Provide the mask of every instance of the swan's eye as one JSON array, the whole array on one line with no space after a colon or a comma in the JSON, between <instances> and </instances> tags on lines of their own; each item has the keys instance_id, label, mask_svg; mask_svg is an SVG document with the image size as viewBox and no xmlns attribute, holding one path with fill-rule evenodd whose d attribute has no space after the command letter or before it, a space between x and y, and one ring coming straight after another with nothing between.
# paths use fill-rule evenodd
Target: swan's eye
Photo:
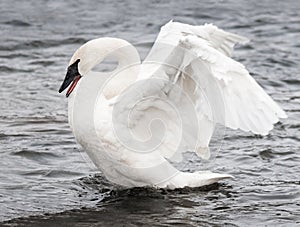
<instances>
[{"instance_id":1,"label":"swan's eye","mask_svg":"<svg viewBox=\"0 0 300 227\"><path fill-rule=\"evenodd\" d=\"M75 71L79 73L78 70L78 65L80 61L80 59L77 59L75 62L68 66L67 71L68 72L70 72Z\"/></svg>"}]
</instances>

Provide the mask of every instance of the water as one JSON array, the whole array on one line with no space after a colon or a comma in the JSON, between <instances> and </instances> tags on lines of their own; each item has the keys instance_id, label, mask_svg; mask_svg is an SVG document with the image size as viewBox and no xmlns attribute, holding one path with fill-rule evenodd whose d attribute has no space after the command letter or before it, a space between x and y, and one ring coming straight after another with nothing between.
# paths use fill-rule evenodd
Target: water
<instances>
[{"instance_id":1,"label":"water","mask_svg":"<svg viewBox=\"0 0 300 227\"><path fill-rule=\"evenodd\" d=\"M300 57L300 5L298 1L276 1L266 0L258 2L242 1L135 1L45 1L19 1L1 0L0 5L0 107L0 220L3 225L28 225L33 226L61 224L75 226L108 225L148 225L159 224L165 226L172 224L198 226L224 225L233 226L275 226L295 226L300 224L300 190L299 167L300 90L299 67ZM268 136L260 137L247 133L227 130L221 152L216 159L212 170L229 173L235 176L235 180L228 180L202 189L168 191L164 190L140 189L123 190L105 181L85 155L76 144L67 123L67 100L57 92L65 73L68 62L74 51L87 40L98 37L109 36L123 38L135 44L153 42L161 26L171 19L192 24L200 24L211 22L224 29L249 37L252 42L236 50L234 58L245 64L253 76L264 88L286 111L289 117L276 125L274 130ZM145 54L151 46L139 45L139 50ZM202 166L195 160L189 168L194 170Z\"/></svg>"}]
</instances>

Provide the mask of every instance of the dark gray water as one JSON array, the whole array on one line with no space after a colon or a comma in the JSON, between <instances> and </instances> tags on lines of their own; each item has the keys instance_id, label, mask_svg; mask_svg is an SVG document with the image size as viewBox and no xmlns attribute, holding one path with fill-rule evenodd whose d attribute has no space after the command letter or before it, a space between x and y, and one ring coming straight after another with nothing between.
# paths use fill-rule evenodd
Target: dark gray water
<instances>
[{"instance_id":1,"label":"dark gray water","mask_svg":"<svg viewBox=\"0 0 300 227\"><path fill-rule=\"evenodd\" d=\"M159 225L167 226L172 224L198 226L224 225L233 226L293 226L300 225L300 132L300 63L300 2L295 0L276 1L272 0L256 1L195 1L67 1L21 1L1 0L0 5L0 178L0 221L9 225L47 226L56 225L82 226L101 225ZM224 29L249 37L252 41L247 45L236 50L234 58L245 64L253 76L264 88L286 111L289 117L276 125L274 130L268 136L260 137L247 133L228 130L221 151L214 163L213 170L234 175L235 179L200 189L171 191L147 189L121 190L105 181L76 144L67 123L67 101L64 96L56 93L64 76L67 64L74 51L87 40L98 37L109 36L123 38L132 43L142 43L153 42L161 26L171 19L192 24L200 24L211 22ZM139 45L139 50L143 53L147 52L151 46ZM189 168L193 170L200 168L200 163L195 161Z\"/></svg>"}]
</instances>

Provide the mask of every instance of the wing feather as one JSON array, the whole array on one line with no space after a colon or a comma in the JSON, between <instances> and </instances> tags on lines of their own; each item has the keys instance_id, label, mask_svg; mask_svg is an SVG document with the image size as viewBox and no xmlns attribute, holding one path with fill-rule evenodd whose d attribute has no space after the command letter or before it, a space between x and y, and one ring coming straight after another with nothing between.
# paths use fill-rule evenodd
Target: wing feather
<instances>
[{"instance_id":1,"label":"wing feather","mask_svg":"<svg viewBox=\"0 0 300 227\"><path fill-rule=\"evenodd\" d=\"M287 117L285 113L259 85L255 81L243 65L230 58L235 44L247 42L246 38L222 30L211 24L206 24L203 26L193 26L174 22L170 22L161 28L161 30L152 49L142 65L142 69L139 79L156 78L164 79L163 81L155 86L145 84L145 89L144 96L151 95L158 95L162 89L171 100L179 106L184 106L184 96L187 94L189 98L193 101L199 120L198 124L201 132L197 134L192 130L186 130L183 134L185 142L185 148L192 149L188 144L194 136L198 142L196 149L194 149L199 156L209 158L209 151L208 147L216 122L232 129L239 129L252 132L256 134L266 135L272 129L274 124L281 118ZM172 92L172 86L170 86L170 82L181 87L183 92ZM146 108L136 115L140 118L147 112ZM165 122L172 122L173 119L165 117ZM156 105L156 102L150 102L148 108ZM166 147L171 147L173 141L170 140ZM167 151L164 155L168 157L170 156ZM179 129L174 129L174 134L178 135L175 131ZM190 117L188 112L186 118ZM172 133L172 130L167 133Z\"/></svg>"}]
</instances>

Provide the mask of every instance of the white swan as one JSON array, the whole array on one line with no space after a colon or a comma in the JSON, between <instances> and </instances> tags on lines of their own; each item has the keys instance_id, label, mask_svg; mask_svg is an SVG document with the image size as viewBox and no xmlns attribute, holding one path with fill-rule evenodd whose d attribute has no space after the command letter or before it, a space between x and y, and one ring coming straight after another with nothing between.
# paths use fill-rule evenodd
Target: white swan
<instances>
[{"instance_id":1,"label":"white swan","mask_svg":"<svg viewBox=\"0 0 300 227\"><path fill-rule=\"evenodd\" d=\"M263 90L249 74L243 65L230 58L234 44L246 42L246 38L224 31L210 24L199 26L193 26L171 21L163 26L149 54L142 64L136 50L131 44L123 40L114 38L102 38L91 40L80 47L71 58L66 77L59 91L60 93L70 85L67 94L69 106L69 122L78 143L82 145L94 163L111 182L128 187L150 186L164 188L196 187L206 185L231 176L226 174L213 173L208 171L191 173L178 171L169 160L180 161L184 151L195 151L200 157L207 159L211 155L208 146L216 125L221 124L229 128L250 131L257 134L266 135L280 118L285 118L286 114ZM113 56L119 63L117 68L111 73L94 72L93 68L108 56Z\"/></svg>"}]
</instances>

